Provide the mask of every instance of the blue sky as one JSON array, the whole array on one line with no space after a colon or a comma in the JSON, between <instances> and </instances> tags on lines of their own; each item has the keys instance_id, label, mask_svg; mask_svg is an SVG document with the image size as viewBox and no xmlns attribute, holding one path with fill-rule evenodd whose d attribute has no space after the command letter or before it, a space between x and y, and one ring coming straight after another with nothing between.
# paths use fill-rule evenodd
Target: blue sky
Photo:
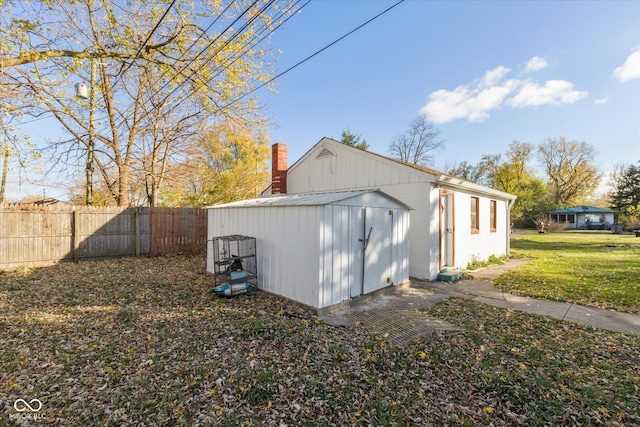
<instances>
[{"instance_id":1,"label":"blue sky","mask_svg":"<svg viewBox=\"0 0 640 427\"><path fill-rule=\"evenodd\" d=\"M408 0L321 54L288 73L279 80L278 93L261 96L269 103L271 116L278 125L269 132L273 142L283 142L289 146L289 162L295 161L324 136L339 139L345 128L366 139L372 151L387 154L390 143L420 112L427 112L444 139L446 149L439 154L434 166L439 170L464 160L475 164L483 154L504 153L512 140L527 141L537 145L547 137L564 137L593 144L598 153L598 166L604 171L610 170L616 163L640 161L640 1L568 1L564 2L480 1L426 1ZM394 3L387 1L332 1L314 0L276 35L272 44L283 49L277 67L283 70L359 25Z\"/></svg>"},{"instance_id":2,"label":"blue sky","mask_svg":"<svg viewBox=\"0 0 640 427\"><path fill-rule=\"evenodd\" d=\"M347 129L367 140L372 151L386 155L393 139L407 128L412 119L422 112L427 112L444 139L446 148L437 157L434 167L442 170L461 160L476 164L483 154L504 153L514 139L538 145L548 137L564 137L593 144L598 153L598 167L606 173L616 164L640 161L640 1L429 1L407 0L379 18L279 79L276 94L263 89L255 93L268 105L268 114L274 124L269 133L272 142L283 142L289 146L289 164L293 163L324 136L340 139L342 131ZM283 50L276 65L276 72L281 72L345 34L395 3L391 1L351 0L313 0L295 17L282 26L271 41L271 46ZM42 192L43 186L22 185L16 192L16 176L10 177L8 196L10 200ZM68 193L64 188L46 188L47 196L66 198Z\"/></svg>"}]
</instances>

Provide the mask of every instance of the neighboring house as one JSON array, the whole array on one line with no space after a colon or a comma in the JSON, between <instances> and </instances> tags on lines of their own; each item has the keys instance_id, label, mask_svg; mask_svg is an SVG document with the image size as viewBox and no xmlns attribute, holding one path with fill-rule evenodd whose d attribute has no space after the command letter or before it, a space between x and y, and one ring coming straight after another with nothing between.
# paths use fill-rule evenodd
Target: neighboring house
<instances>
[{"instance_id":1,"label":"neighboring house","mask_svg":"<svg viewBox=\"0 0 640 427\"><path fill-rule=\"evenodd\" d=\"M286 145L279 143L272 147L273 184L264 191L263 195L283 193L292 194L377 188L394 198L412 207L409 237L409 271L411 276L421 279L435 280L443 267L448 266L465 268L471 261L486 260L492 255L501 256L509 253L510 224L510 211L516 196L444 174L429 168L406 163L374 153L358 149L328 138L323 138L290 167L287 167Z\"/></svg>"},{"instance_id":2,"label":"neighboring house","mask_svg":"<svg viewBox=\"0 0 640 427\"><path fill-rule=\"evenodd\" d=\"M617 212L612 210L585 205L582 205L569 208L554 210L548 213L549 221L552 222L566 225L567 229L611 229L611 225L614 224L614 216Z\"/></svg>"},{"instance_id":3,"label":"neighboring house","mask_svg":"<svg viewBox=\"0 0 640 427\"><path fill-rule=\"evenodd\" d=\"M74 206L70 203L53 198L43 198L41 199L27 199L10 204L13 205L18 205L47 206L64 206L62 207Z\"/></svg>"}]
</instances>

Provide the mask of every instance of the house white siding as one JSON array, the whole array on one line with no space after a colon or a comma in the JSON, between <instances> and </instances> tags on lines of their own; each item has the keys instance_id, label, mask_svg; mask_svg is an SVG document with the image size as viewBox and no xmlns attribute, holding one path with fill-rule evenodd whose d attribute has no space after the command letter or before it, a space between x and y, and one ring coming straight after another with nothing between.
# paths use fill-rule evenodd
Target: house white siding
<instances>
[{"instance_id":1,"label":"house white siding","mask_svg":"<svg viewBox=\"0 0 640 427\"><path fill-rule=\"evenodd\" d=\"M492 255L501 256L506 254L506 247L505 243L508 237L509 230L506 226L507 222L507 213L508 207L506 202L468 193L456 192L455 197L456 221L455 262L456 266L464 268L471 262L485 260ZM471 233L471 197L479 197L479 227L477 235ZM492 200L496 200L496 232L491 232L490 215L490 204Z\"/></svg>"},{"instance_id":2,"label":"house white siding","mask_svg":"<svg viewBox=\"0 0 640 427\"><path fill-rule=\"evenodd\" d=\"M417 278L432 280L437 278L442 263L440 251L440 189L443 185L455 193L455 231L454 236L455 266L464 267L472 260L484 260L493 255L505 255L508 251L508 222L509 200L513 201L513 196L457 179L441 182L436 174L376 154L359 150L330 139L324 138L288 169L287 186L289 194L315 192L349 190L365 188L377 188L412 207L409 252L409 266L410 275ZM481 222L480 233L472 235L470 229L470 198L472 194L480 198ZM489 230L489 200L496 200L496 215L498 226L495 233Z\"/></svg>"},{"instance_id":3,"label":"house white siding","mask_svg":"<svg viewBox=\"0 0 640 427\"><path fill-rule=\"evenodd\" d=\"M383 157L375 156L363 156L352 148L339 143L333 144L328 143L308 152L302 159L289 169L287 178L288 194L331 191L348 189L379 188L409 183L430 182L424 173L420 173Z\"/></svg>"},{"instance_id":4,"label":"house white siding","mask_svg":"<svg viewBox=\"0 0 640 427\"><path fill-rule=\"evenodd\" d=\"M315 308L323 308L348 300L353 297L392 285L398 285L409 280L408 240L409 220L409 208L378 191L368 190L332 202L322 194L318 194L311 205L293 196L274 197L211 207L208 216L208 238L237 234L255 237L258 284L260 289L289 298ZM368 277L363 263L380 265L372 260L385 259L389 266L383 269L385 276L380 278ZM374 229L368 248L365 252L362 240L366 238L365 230ZM374 224L369 218L376 217L384 219L382 225L378 222ZM213 272L213 261L208 259L207 270Z\"/></svg>"}]
</instances>

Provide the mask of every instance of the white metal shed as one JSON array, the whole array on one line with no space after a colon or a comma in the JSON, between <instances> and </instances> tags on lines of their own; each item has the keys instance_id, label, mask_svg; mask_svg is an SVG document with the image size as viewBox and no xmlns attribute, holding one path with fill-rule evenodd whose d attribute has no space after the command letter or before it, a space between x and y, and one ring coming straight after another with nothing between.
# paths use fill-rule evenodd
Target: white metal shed
<instances>
[{"instance_id":1,"label":"white metal shed","mask_svg":"<svg viewBox=\"0 0 640 427\"><path fill-rule=\"evenodd\" d=\"M258 287L263 290L286 297L317 309L323 309L350 299L388 286L401 284L409 281L409 206L378 190L362 190L304 194L285 194L208 207L208 240L221 236L239 234L256 238ZM213 258L208 254L207 271L214 272Z\"/></svg>"}]
</instances>

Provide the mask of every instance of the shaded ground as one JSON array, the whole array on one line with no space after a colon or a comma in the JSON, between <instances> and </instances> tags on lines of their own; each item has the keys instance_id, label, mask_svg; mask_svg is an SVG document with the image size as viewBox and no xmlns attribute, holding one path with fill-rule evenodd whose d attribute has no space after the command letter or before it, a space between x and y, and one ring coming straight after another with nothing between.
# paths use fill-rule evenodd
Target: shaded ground
<instances>
[{"instance_id":1,"label":"shaded ground","mask_svg":"<svg viewBox=\"0 0 640 427\"><path fill-rule=\"evenodd\" d=\"M212 285L201 273L204 260L190 256L81 263L0 273L0 425L32 420L36 415L51 425L370 425L639 425L640 339L462 299L449 299L429 309L417 308L421 314L464 328L454 335L435 331L398 347L358 326L333 327L291 302L260 292L225 300L208 293ZM42 401L40 412L18 412L13 405L18 399Z\"/></svg>"}]
</instances>

